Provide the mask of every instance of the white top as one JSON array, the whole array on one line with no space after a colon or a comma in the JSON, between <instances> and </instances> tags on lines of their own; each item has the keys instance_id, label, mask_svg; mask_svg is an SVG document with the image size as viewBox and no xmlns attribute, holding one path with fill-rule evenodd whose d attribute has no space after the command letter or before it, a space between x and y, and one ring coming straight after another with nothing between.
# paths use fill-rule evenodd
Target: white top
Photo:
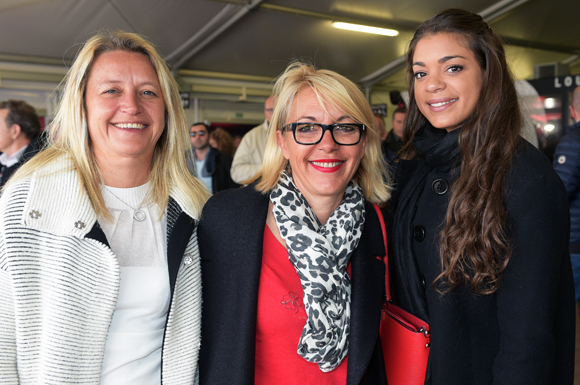
<instances>
[{"instance_id":1,"label":"white top","mask_svg":"<svg viewBox=\"0 0 580 385\"><path fill-rule=\"evenodd\" d=\"M200 160L198 160L196 156L195 159L195 164L197 173L197 177L208 187L209 191L213 194L212 181L212 176L205 176L203 175L203 171L207 158L207 154L204 159Z\"/></svg>"},{"instance_id":2,"label":"white top","mask_svg":"<svg viewBox=\"0 0 580 385\"><path fill-rule=\"evenodd\" d=\"M0 154L0 164L1 164L6 167L10 167L18 163L24 152L28 144L27 144L11 155L9 155L5 153Z\"/></svg>"},{"instance_id":3,"label":"white top","mask_svg":"<svg viewBox=\"0 0 580 385\"><path fill-rule=\"evenodd\" d=\"M119 294L106 342L101 381L102 385L124 384L157 385L161 384L161 351L166 320L171 298L167 260L166 239L167 227L166 214L159 222L159 212L156 205L141 205L145 198L150 187L150 183L134 188L114 188L107 186L103 192L105 203L113 215L112 223L100 218L99 223L121 267L121 281ZM145 214L145 220L138 222L133 217L135 209L140 208Z\"/></svg>"}]
</instances>

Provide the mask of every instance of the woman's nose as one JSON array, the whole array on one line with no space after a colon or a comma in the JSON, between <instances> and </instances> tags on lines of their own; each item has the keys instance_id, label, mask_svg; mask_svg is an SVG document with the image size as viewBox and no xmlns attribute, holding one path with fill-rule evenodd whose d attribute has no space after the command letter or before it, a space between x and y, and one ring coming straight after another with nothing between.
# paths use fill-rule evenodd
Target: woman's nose
<instances>
[{"instance_id":1,"label":"woman's nose","mask_svg":"<svg viewBox=\"0 0 580 385\"><path fill-rule=\"evenodd\" d=\"M427 90L430 92L435 92L444 88L444 83L440 77L438 75L434 74L430 74L427 80Z\"/></svg>"},{"instance_id":2,"label":"woman's nose","mask_svg":"<svg viewBox=\"0 0 580 385\"><path fill-rule=\"evenodd\" d=\"M335 142L332 136L332 134L330 130L326 130L328 131L325 131L321 140L318 144L318 148L322 149L326 151L332 151L338 148L339 145Z\"/></svg>"},{"instance_id":3,"label":"woman's nose","mask_svg":"<svg viewBox=\"0 0 580 385\"><path fill-rule=\"evenodd\" d=\"M133 115L139 113L141 108L140 103L138 96L133 93L127 93L123 96L122 103L122 111L129 114Z\"/></svg>"}]
</instances>

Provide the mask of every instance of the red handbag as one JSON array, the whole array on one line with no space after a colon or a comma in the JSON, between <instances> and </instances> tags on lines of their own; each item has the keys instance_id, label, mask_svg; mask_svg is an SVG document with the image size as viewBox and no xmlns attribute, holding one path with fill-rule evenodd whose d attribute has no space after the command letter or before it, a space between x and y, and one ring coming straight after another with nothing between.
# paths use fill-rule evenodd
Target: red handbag
<instances>
[{"instance_id":1,"label":"red handbag","mask_svg":"<svg viewBox=\"0 0 580 385\"><path fill-rule=\"evenodd\" d=\"M378 206L374 204L381 226L386 253L383 259L386 270L385 279L386 299L383 304L381 320L380 333L388 385L424 385L430 348L430 331L428 323L416 317L397 306L392 304L389 281L389 271L386 230L382 213Z\"/></svg>"}]
</instances>

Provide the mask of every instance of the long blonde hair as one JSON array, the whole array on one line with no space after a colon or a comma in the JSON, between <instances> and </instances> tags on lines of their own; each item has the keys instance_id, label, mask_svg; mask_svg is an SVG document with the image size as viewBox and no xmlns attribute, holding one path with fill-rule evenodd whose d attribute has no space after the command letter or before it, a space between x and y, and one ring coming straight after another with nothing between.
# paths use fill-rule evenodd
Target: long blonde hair
<instances>
[{"instance_id":1,"label":"long blonde hair","mask_svg":"<svg viewBox=\"0 0 580 385\"><path fill-rule=\"evenodd\" d=\"M92 66L100 54L119 50L140 53L148 58L157 74L165 106L165 128L156 145L150 176L152 187L147 198L149 202L155 202L161 209L167 206L171 185L186 192L181 195L195 216L199 217L208 194L199 181L190 175L186 163L186 155L192 151L189 142L188 129L182 107L177 85L164 61L151 42L137 34L120 31L113 32L104 30L95 35L85 43L63 81L63 95L54 120L50 125L48 143L47 147L23 166L19 170L11 180L13 182L29 175L65 154L70 158L86 192L98 217L112 218L105 204L101 192L102 177L93 152L87 124L87 112L85 106L85 93Z\"/></svg>"},{"instance_id":2,"label":"long blonde hair","mask_svg":"<svg viewBox=\"0 0 580 385\"><path fill-rule=\"evenodd\" d=\"M277 81L274 88L275 106L270 126L269 138L265 152L263 165L261 170L252 180L259 180L255 188L264 193L271 191L277 184L281 174L288 166L288 160L284 157L276 137L276 132L286 125L295 96L305 87L310 87L315 93L324 109L327 105L344 112L358 122L366 126L365 134L368 138L364 156L354 176L355 182L361 186L363 193L368 200L377 203L386 202L390 197L391 185L385 162L381 150L380 138L377 132L371 107L360 90L354 83L338 73L327 70L318 70L309 64L298 61L291 63Z\"/></svg>"}]
</instances>

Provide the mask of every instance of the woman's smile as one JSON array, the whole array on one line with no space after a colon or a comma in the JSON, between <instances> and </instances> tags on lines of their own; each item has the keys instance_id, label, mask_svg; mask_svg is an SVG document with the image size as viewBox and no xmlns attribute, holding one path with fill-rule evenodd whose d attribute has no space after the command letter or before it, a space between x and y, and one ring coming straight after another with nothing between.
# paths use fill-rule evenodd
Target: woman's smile
<instances>
[{"instance_id":1,"label":"woman's smile","mask_svg":"<svg viewBox=\"0 0 580 385\"><path fill-rule=\"evenodd\" d=\"M123 129L132 129L141 130L148 126L147 124L139 123L112 123L112 125L118 128Z\"/></svg>"},{"instance_id":2,"label":"woman's smile","mask_svg":"<svg viewBox=\"0 0 580 385\"><path fill-rule=\"evenodd\" d=\"M338 171L342 166L344 163L344 161L342 161L334 159L325 159L327 160L322 160L310 161L310 164L317 170L321 172L329 173Z\"/></svg>"},{"instance_id":3,"label":"woman's smile","mask_svg":"<svg viewBox=\"0 0 580 385\"><path fill-rule=\"evenodd\" d=\"M428 101L427 103L430 107L432 110L437 111L444 110L444 109L449 107L459 99L455 98L451 99L447 98L443 101L440 101L440 99L437 99L432 101Z\"/></svg>"}]
</instances>

